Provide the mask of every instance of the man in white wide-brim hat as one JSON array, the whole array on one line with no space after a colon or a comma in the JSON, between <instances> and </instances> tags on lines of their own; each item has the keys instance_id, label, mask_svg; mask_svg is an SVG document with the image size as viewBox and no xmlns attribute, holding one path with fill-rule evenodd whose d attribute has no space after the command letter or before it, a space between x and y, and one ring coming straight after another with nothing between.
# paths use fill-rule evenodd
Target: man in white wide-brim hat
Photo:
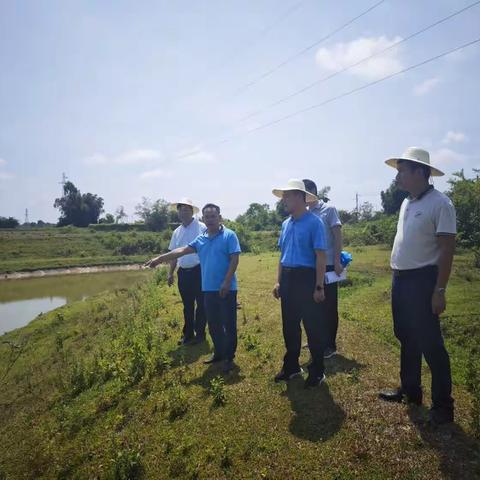
<instances>
[{"instance_id":1,"label":"man in white wide-brim hat","mask_svg":"<svg viewBox=\"0 0 480 480\"><path fill-rule=\"evenodd\" d=\"M291 215L283 222L279 243L281 252L278 269L278 276L273 292L274 296L281 299L282 326L286 352L281 370L275 377L276 382L288 380L303 373L299 363L301 347L301 322L303 322L312 359L308 368L309 372L304 387L314 387L325 381L324 368L324 355L326 336L325 328L324 289L324 278L326 266L326 255L327 245L324 225L321 219L307 210L307 202L316 201L316 196L307 191L303 180L291 179L286 186L274 189L273 194L283 200L286 211Z\"/></svg>"},{"instance_id":2,"label":"man in white wide-brim hat","mask_svg":"<svg viewBox=\"0 0 480 480\"><path fill-rule=\"evenodd\" d=\"M183 333L179 343L187 345L201 342L205 340L206 318L204 308L204 301L202 289L200 260L195 252L170 262L170 268L168 276L168 285L171 286L174 282L174 274L178 263L178 288L182 299L184 319ZM173 232L169 246L170 251L186 246L206 230L206 225L194 217L200 210L194 205L191 199L185 197L176 202L171 204L171 208L176 210L181 223Z\"/></svg>"},{"instance_id":3,"label":"man in white wide-brim hat","mask_svg":"<svg viewBox=\"0 0 480 480\"><path fill-rule=\"evenodd\" d=\"M395 334L401 345L400 375L401 385L397 389L381 392L380 398L387 401L401 402L405 400L418 405L422 404L421 371L422 354L431 370L432 382L432 406L430 410L430 421L435 424L452 423L454 414L449 355L445 348L438 316L445 310L446 304L445 294L453 259L456 230L456 216L454 206L448 197L435 189L429 182L430 176L442 176L443 172L430 163L429 153L425 150L411 146L399 157L386 160L387 165L397 168L396 180L399 188L410 193L401 205L397 229L391 256L391 267L393 271L392 294L392 309Z\"/></svg>"}]
</instances>

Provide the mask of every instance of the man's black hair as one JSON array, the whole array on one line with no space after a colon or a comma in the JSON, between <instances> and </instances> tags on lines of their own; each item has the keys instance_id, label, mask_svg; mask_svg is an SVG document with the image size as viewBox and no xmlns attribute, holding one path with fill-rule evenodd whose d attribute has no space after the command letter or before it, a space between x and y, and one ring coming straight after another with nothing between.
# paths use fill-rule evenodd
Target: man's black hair
<instances>
[{"instance_id":1,"label":"man's black hair","mask_svg":"<svg viewBox=\"0 0 480 480\"><path fill-rule=\"evenodd\" d=\"M407 160L405 160L401 159L397 161L397 165L399 164L403 164L407 165L411 172L412 172L417 169L420 169L425 179L428 180L431 175L431 168L427 165Z\"/></svg>"},{"instance_id":2,"label":"man's black hair","mask_svg":"<svg viewBox=\"0 0 480 480\"><path fill-rule=\"evenodd\" d=\"M193 213L193 207L190 205L179 203L178 203L176 208L178 212L182 206L186 206L190 208L192 211Z\"/></svg>"},{"instance_id":3,"label":"man's black hair","mask_svg":"<svg viewBox=\"0 0 480 480\"><path fill-rule=\"evenodd\" d=\"M318 190L316 185L315 182L309 179L304 179L303 182L307 191L308 191L316 196L318 195Z\"/></svg>"},{"instance_id":4,"label":"man's black hair","mask_svg":"<svg viewBox=\"0 0 480 480\"><path fill-rule=\"evenodd\" d=\"M217 212L219 215L220 213L220 207L212 203L207 203L202 209L202 215L206 209L214 208Z\"/></svg>"}]
</instances>

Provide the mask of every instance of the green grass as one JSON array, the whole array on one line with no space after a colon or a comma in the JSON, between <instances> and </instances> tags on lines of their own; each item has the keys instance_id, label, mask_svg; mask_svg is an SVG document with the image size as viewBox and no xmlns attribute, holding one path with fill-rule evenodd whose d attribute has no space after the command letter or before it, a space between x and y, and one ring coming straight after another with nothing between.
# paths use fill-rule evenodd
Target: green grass
<instances>
[{"instance_id":1,"label":"green grass","mask_svg":"<svg viewBox=\"0 0 480 480\"><path fill-rule=\"evenodd\" d=\"M143 262L152 255L166 249L171 234L169 230L160 233L146 232L96 232L86 228L65 227L63 228L52 228L16 230L0 230L0 273L18 271L28 271L40 269L99 265L117 265Z\"/></svg>"},{"instance_id":2,"label":"green grass","mask_svg":"<svg viewBox=\"0 0 480 480\"><path fill-rule=\"evenodd\" d=\"M425 409L379 403L376 399L377 389L398 383L398 348L392 332L389 299L388 249L380 247L360 247L352 249L354 258L349 281L340 291L341 318L339 336L340 355L327 361L327 384L306 392L299 378L287 385L272 382L284 355L279 304L270 294L276 275L277 254L242 255L239 273L239 327L238 370L223 378L219 367L202 364L210 346L178 347L183 309L177 290L165 286L163 270L152 279L129 290L119 290L66 306L38 318L25 327L0 336L0 478L176 478L383 479L479 478L480 464L475 416L471 361L478 361L479 329L474 313L480 310L480 272L469 267L473 258L467 254L458 255L448 295L449 307L442 321L452 359L457 416L456 424L435 430L412 421L426 415ZM429 373L425 368L425 391L429 393ZM308 352L302 351L302 363L308 363Z\"/></svg>"}]
</instances>

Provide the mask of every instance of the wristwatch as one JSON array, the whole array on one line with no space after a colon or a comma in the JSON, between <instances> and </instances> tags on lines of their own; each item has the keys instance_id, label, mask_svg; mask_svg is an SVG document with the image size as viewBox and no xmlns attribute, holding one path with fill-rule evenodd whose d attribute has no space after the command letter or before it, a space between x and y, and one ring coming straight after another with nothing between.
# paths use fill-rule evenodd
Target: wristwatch
<instances>
[{"instance_id":1,"label":"wristwatch","mask_svg":"<svg viewBox=\"0 0 480 480\"><path fill-rule=\"evenodd\" d=\"M440 287L435 290L439 293L443 293L443 295L446 291L446 288Z\"/></svg>"},{"instance_id":2,"label":"wristwatch","mask_svg":"<svg viewBox=\"0 0 480 480\"><path fill-rule=\"evenodd\" d=\"M320 285L316 285L316 290L319 291L324 290L324 287Z\"/></svg>"}]
</instances>

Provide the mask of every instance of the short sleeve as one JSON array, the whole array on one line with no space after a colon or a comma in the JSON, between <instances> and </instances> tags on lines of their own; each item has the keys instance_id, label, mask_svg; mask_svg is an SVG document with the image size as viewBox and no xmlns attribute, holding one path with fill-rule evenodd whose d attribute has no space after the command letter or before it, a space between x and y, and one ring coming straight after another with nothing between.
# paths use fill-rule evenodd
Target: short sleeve
<instances>
[{"instance_id":1,"label":"short sleeve","mask_svg":"<svg viewBox=\"0 0 480 480\"><path fill-rule=\"evenodd\" d=\"M239 242L237 235L233 232L232 232L228 235L227 239L227 243L228 253L230 255L234 254L241 253L241 250Z\"/></svg>"},{"instance_id":2,"label":"short sleeve","mask_svg":"<svg viewBox=\"0 0 480 480\"><path fill-rule=\"evenodd\" d=\"M444 201L440 206L437 212L436 219L436 234L451 234L455 235L457 233L456 222L456 216L455 209L451 201Z\"/></svg>"},{"instance_id":3,"label":"short sleeve","mask_svg":"<svg viewBox=\"0 0 480 480\"><path fill-rule=\"evenodd\" d=\"M284 235L285 225L283 222L282 225L280 233L277 244L280 249L282 248L282 246Z\"/></svg>"},{"instance_id":4,"label":"short sleeve","mask_svg":"<svg viewBox=\"0 0 480 480\"><path fill-rule=\"evenodd\" d=\"M316 250L327 250L326 236L324 222L319 218L315 216L316 220L313 224L312 231L313 236L312 241L313 239L313 248Z\"/></svg>"},{"instance_id":5,"label":"short sleeve","mask_svg":"<svg viewBox=\"0 0 480 480\"><path fill-rule=\"evenodd\" d=\"M172 251L173 250L176 248L177 238L177 230L174 230L174 231L171 238L169 245L168 250Z\"/></svg>"},{"instance_id":6,"label":"short sleeve","mask_svg":"<svg viewBox=\"0 0 480 480\"><path fill-rule=\"evenodd\" d=\"M201 245L200 239L201 235L199 235L192 241L187 245L192 248L198 253L199 249Z\"/></svg>"},{"instance_id":7,"label":"short sleeve","mask_svg":"<svg viewBox=\"0 0 480 480\"><path fill-rule=\"evenodd\" d=\"M328 225L331 229L332 228L336 226L342 226L341 220L340 219L338 215L337 209L334 207L329 207L328 209L328 213L327 217Z\"/></svg>"}]
</instances>

